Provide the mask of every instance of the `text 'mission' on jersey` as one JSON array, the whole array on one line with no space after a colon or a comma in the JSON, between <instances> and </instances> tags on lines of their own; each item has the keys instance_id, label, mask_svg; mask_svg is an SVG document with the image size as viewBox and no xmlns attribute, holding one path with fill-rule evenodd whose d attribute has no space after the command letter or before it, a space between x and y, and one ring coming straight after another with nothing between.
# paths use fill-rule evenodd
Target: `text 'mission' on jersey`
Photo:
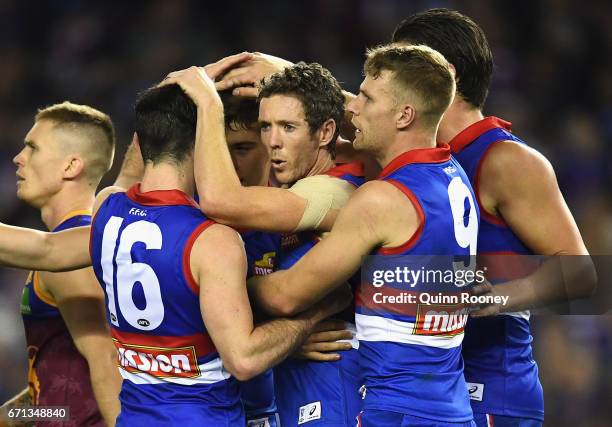
<instances>
[{"instance_id":1,"label":"text 'mission' on jersey","mask_svg":"<svg viewBox=\"0 0 612 427\"><path fill-rule=\"evenodd\" d=\"M125 193L116 193L108 197L95 216L92 227L91 252L94 270L105 291L108 317L114 342L117 348L119 369L124 379L120 398L122 408L117 425L223 425L244 422L237 381L226 371L203 322L199 300L199 288L191 273L189 260L192 246L200 234L213 223L204 216L193 199L179 190L140 191L140 185L136 184Z\"/></svg>"}]
</instances>

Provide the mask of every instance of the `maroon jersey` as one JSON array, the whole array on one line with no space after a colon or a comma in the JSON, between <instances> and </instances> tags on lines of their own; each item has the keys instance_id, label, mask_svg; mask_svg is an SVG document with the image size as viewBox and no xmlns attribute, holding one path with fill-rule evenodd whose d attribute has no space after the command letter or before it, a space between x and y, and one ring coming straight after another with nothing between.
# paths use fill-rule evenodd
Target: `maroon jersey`
<instances>
[{"instance_id":1,"label":"maroon jersey","mask_svg":"<svg viewBox=\"0 0 612 427\"><path fill-rule=\"evenodd\" d=\"M39 422L35 425L41 427L62 426L66 427L105 426L94 396L90 380L88 363L78 351L67 328L52 296L41 288L38 272L31 272L24 287L21 303L21 312L24 324L29 362L28 383L30 397L34 405L47 406L69 406L70 421ZM59 225L54 231L91 224L91 216L80 211L72 214Z\"/></svg>"}]
</instances>

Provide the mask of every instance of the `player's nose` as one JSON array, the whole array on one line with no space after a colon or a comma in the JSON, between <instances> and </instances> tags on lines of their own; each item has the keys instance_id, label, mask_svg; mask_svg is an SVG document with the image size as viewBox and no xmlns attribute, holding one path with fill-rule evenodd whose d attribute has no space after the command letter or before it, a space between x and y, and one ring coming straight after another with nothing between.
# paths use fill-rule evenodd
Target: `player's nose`
<instances>
[{"instance_id":1,"label":"player's nose","mask_svg":"<svg viewBox=\"0 0 612 427\"><path fill-rule=\"evenodd\" d=\"M281 137L279 129L277 127L273 127L270 131L269 140L269 144L270 148L281 148L282 146L282 137Z\"/></svg>"},{"instance_id":2,"label":"player's nose","mask_svg":"<svg viewBox=\"0 0 612 427\"><path fill-rule=\"evenodd\" d=\"M23 150L22 150L13 158L13 162L15 166L21 167L24 165L24 161Z\"/></svg>"}]
</instances>

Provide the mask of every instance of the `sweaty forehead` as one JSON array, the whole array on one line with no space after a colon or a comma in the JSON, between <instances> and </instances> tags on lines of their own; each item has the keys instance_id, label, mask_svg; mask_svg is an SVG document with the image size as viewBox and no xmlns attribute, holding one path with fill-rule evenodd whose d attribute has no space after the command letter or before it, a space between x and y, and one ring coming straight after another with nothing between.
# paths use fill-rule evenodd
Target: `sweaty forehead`
<instances>
[{"instance_id":1,"label":"sweaty forehead","mask_svg":"<svg viewBox=\"0 0 612 427\"><path fill-rule=\"evenodd\" d=\"M305 121L305 113L302 103L297 97L289 95L274 95L267 98L263 98L260 103L259 116L259 121L273 122L284 121L290 122L301 121Z\"/></svg>"}]
</instances>

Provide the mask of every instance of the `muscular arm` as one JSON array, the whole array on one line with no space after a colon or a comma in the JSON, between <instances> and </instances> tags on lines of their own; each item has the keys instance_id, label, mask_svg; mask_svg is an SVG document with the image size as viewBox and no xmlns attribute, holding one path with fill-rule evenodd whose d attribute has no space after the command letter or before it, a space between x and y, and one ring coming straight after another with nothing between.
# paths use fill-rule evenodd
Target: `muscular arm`
<instances>
[{"instance_id":1,"label":"muscular arm","mask_svg":"<svg viewBox=\"0 0 612 427\"><path fill-rule=\"evenodd\" d=\"M277 319L255 326L244 280L246 276L246 259L242 242L236 232L222 225L212 225L198 238L192 250L190 260L193 274L200 286L200 300L202 316L213 341L227 369L239 380L247 380L280 362L298 347L308 336L314 326L320 321L343 308L348 301L343 304L332 302L328 305L318 307L292 319Z\"/></svg>"},{"instance_id":2,"label":"muscular arm","mask_svg":"<svg viewBox=\"0 0 612 427\"><path fill-rule=\"evenodd\" d=\"M390 184L380 181L372 181L359 188L340 212L330 234L313 248L290 269L273 273L269 275L256 277L249 280L249 290L259 305L266 311L275 315L291 315L298 313L324 298L327 294L350 278L361 265L362 257L367 255L375 248L381 246L390 247L397 246L408 240L417 229L419 222L416 211L408 199Z\"/></svg>"},{"instance_id":3,"label":"muscular arm","mask_svg":"<svg viewBox=\"0 0 612 427\"><path fill-rule=\"evenodd\" d=\"M37 270L62 271L85 267L91 265L91 261L89 253L89 241L90 227L79 227L55 233L43 232L36 230L0 224L0 264L18 268Z\"/></svg>"},{"instance_id":4,"label":"muscular arm","mask_svg":"<svg viewBox=\"0 0 612 427\"><path fill-rule=\"evenodd\" d=\"M91 268L87 268L65 273L54 273L44 272L40 273L40 278L43 285L54 297L66 325L78 350L88 362L91 383L100 411L108 426L113 426L120 409L118 397L122 381L117 368L117 354L109 333L105 318L103 292Z\"/></svg>"},{"instance_id":5,"label":"muscular arm","mask_svg":"<svg viewBox=\"0 0 612 427\"><path fill-rule=\"evenodd\" d=\"M479 190L481 201L486 212L502 218L510 228L528 248L538 255L583 255L578 257L555 257L527 277L497 286L496 291L512 296L507 307L503 307L503 311L514 311L558 301L589 296L593 292L596 281L596 274L580 233L559 189L552 165L540 154L531 148L508 141L498 143L492 147L482 166Z\"/></svg>"}]
</instances>

